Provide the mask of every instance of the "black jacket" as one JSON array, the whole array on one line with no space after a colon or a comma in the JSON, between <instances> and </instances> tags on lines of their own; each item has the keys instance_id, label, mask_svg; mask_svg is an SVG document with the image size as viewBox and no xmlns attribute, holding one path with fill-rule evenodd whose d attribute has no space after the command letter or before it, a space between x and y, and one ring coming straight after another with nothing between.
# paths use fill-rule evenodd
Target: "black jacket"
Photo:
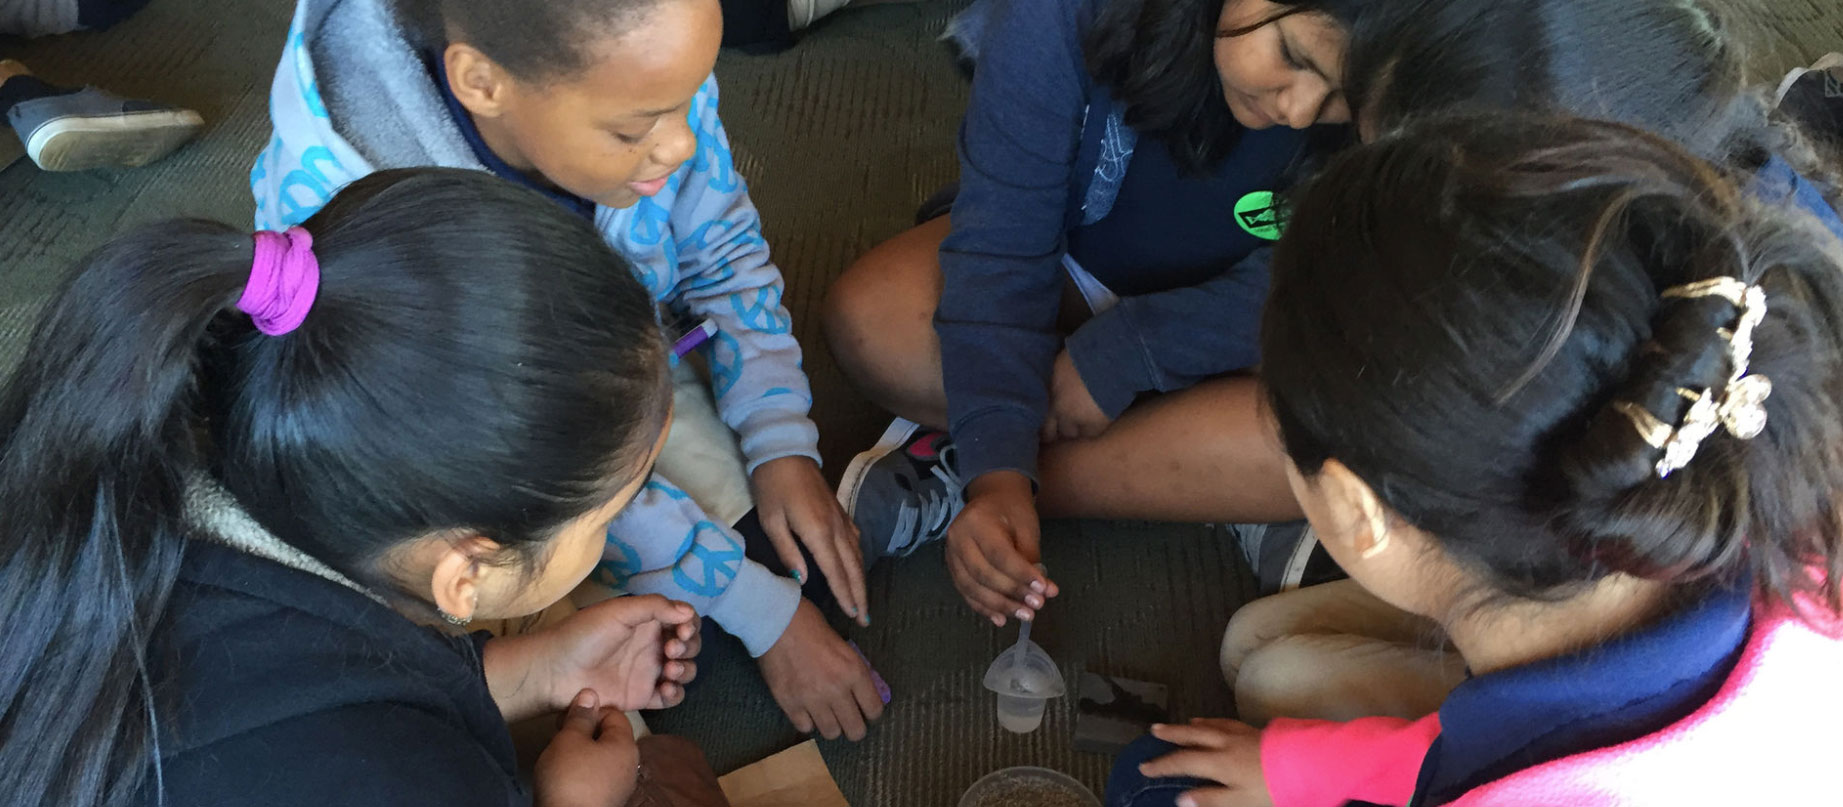
<instances>
[{"instance_id":1,"label":"black jacket","mask_svg":"<svg viewBox=\"0 0 1843 807\"><path fill-rule=\"evenodd\" d=\"M161 625L153 663L162 720L161 771L168 806L242 805L285 806L368 805L451 807L530 805L531 796L518 780L515 754L507 728L486 686L477 642L419 627L389 608L344 585L215 543L196 541L189 547L180 579ZM154 804L150 777L146 803Z\"/></svg>"}]
</instances>

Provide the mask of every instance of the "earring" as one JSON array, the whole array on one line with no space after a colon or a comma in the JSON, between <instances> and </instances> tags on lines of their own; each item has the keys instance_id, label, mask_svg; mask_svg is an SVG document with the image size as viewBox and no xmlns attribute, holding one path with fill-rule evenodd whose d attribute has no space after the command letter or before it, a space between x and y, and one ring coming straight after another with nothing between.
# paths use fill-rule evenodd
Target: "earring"
<instances>
[{"instance_id":1,"label":"earring","mask_svg":"<svg viewBox=\"0 0 1843 807\"><path fill-rule=\"evenodd\" d=\"M472 616L462 617L456 616L445 611L438 609L438 613L448 624L460 627L465 627L471 623Z\"/></svg>"}]
</instances>

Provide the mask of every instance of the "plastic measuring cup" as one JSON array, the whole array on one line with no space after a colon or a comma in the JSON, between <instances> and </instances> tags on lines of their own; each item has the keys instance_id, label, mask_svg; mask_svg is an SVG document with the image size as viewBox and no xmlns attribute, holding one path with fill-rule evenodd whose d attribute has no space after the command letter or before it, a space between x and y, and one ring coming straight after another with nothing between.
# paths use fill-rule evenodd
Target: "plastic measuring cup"
<instances>
[{"instance_id":1,"label":"plastic measuring cup","mask_svg":"<svg viewBox=\"0 0 1843 807\"><path fill-rule=\"evenodd\" d=\"M1062 674L1048 654L1039 646L1028 639L1026 635L996 658L985 675L984 686L996 694L998 723L1005 730L1020 734L1034 731L1040 726L1048 700L1065 694L1066 688Z\"/></svg>"}]
</instances>

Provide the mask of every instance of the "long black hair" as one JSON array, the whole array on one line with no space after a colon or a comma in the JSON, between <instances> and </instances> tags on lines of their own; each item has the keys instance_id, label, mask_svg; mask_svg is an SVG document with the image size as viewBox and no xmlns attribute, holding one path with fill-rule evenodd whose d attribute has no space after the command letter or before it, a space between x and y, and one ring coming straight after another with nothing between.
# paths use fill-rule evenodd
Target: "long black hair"
<instances>
[{"instance_id":1,"label":"long black hair","mask_svg":"<svg viewBox=\"0 0 1843 807\"><path fill-rule=\"evenodd\" d=\"M1411 4L1351 39L1345 85L1353 112L1369 128L1385 130L1418 116L1455 108L1549 111L1631 124L1671 138L1698 156L1722 166L1751 172L1777 153L1820 187L1835 205L1843 197L1829 160L1790 123L1774 116L1762 91L1749 85L1734 36L1717 13L1694 0L1406 0Z\"/></svg>"},{"instance_id":2,"label":"long black hair","mask_svg":"<svg viewBox=\"0 0 1843 807\"><path fill-rule=\"evenodd\" d=\"M1372 8L1388 0L1272 0L1284 10L1245 29L1221 32L1218 23L1226 0L1095 0L1103 4L1084 45L1088 69L1095 80L1108 87L1124 108L1125 123L1165 142L1178 166L1189 172L1202 172L1221 160L1236 146L1240 129L1226 103L1213 52L1217 38L1241 35L1285 16L1304 13L1324 14L1354 34L1366 25Z\"/></svg>"},{"instance_id":3,"label":"long black hair","mask_svg":"<svg viewBox=\"0 0 1843 807\"><path fill-rule=\"evenodd\" d=\"M233 308L251 271L251 236L220 224L188 220L152 225L116 239L87 258L50 306L0 404L0 665L0 790L11 803L85 806L126 804L156 765L159 714L146 660L185 552L187 488L202 476L220 483L265 529L349 577L388 590L379 559L401 542L452 529L482 535L515 552L544 542L560 525L596 508L639 473L670 408L663 347L649 295L586 223L512 184L472 171L434 169L380 172L352 184L307 223L323 273L318 297L302 326L283 337L265 336Z\"/></svg>"},{"instance_id":4,"label":"long black hair","mask_svg":"<svg viewBox=\"0 0 1843 807\"><path fill-rule=\"evenodd\" d=\"M1307 476L1334 457L1366 481L1398 516L1430 533L1449 556L1478 573L1497 594L1557 597L1614 571L1672 583L1732 581L1750 574L1761 588L1786 600L1812 593L1837 613L1843 569L1838 497L1843 488L1843 247L1814 222L1754 201L1714 169L1663 138L1618 124L1526 115L1433 117L1339 157L1298 196L1288 230L1276 249L1271 294L1263 325L1263 377L1287 452ZM1763 287L1769 311L1755 332L1750 372L1771 379L1765 431L1749 441L1716 430L1686 466L1660 479L1655 466L1664 453L1646 441L1619 401L1638 405L1668 425L1679 423L1690 403L1678 390L1722 390L1733 370L1728 334L1740 313L1723 297L1663 298L1669 288L1722 276Z\"/></svg>"},{"instance_id":5,"label":"long black hair","mask_svg":"<svg viewBox=\"0 0 1843 807\"><path fill-rule=\"evenodd\" d=\"M542 82L577 74L589 65L593 44L629 31L659 0L392 0L396 21L416 48L425 53L438 52L451 42L463 42L474 47L522 81Z\"/></svg>"}]
</instances>

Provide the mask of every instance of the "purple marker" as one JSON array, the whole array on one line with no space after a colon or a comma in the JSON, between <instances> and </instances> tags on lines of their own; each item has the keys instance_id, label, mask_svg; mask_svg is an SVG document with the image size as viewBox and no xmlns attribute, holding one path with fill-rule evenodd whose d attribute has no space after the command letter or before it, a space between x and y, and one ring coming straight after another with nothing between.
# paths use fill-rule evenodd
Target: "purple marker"
<instances>
[{"instance_id":1,"label":"purple marker","mask_svg":"<svg viewBox=\"0 0 1843 807\"><path fill-rule=\"evenodd\" d=\"M876 671L862 651L855 642L848 642L849 646L856 652L870 670L873 684L883 704L888 705L892 699L892 691L884 679Z\"/></svg>"},{"instance_id":2,"label":"purple marker","mask_svg":"<svg viewBox=\"0 0 1843 807\"><path fill-rule=\"evenodd\" d=\"M709 319L705 319L678 339L673 346L673 354L678 357L683 357L707 341L716 334L718 329L715 323Z\"/></svg>"}]
</instances>

